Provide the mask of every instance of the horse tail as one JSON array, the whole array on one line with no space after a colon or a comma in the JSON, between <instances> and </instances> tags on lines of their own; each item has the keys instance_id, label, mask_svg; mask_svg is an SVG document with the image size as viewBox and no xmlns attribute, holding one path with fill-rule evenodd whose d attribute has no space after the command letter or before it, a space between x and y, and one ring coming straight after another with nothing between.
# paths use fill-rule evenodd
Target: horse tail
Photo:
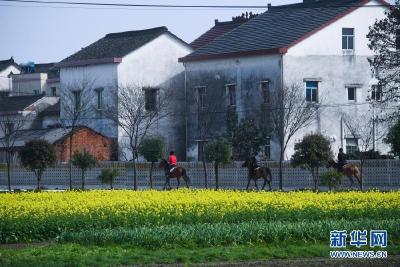
<instances>
[{"instance_id":1,"label":"horse tail","mask_svg":"<svg viewBox=\"0 0 400 267\"><path fill-rule=\"evenodd\" d=\"M182 168L182 175L186 182L187 181L189 184L190 180L190 179L188 175L187 176L187 172L185 168Z\"/></svg>"}]
</instances>

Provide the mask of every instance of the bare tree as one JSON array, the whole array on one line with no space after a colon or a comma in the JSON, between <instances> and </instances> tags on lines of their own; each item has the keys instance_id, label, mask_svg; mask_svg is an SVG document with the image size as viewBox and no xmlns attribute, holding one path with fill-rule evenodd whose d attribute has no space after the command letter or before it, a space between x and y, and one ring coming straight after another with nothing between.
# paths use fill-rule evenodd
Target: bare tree
<instances>
[{"instance_id":1,"label":"bare tree","mask_svg":"<svg viewBox=\"0 0 400 267\"><path fill-rule=\"evenodd\" d=\"M128 85L126 86L120 86L118 89L117 99L115 99L114 104L106 108L106 116L115 122L123 132L127 140L126 144L132 154L134 177L134 189L137 190L137 182L136 159L140 145L151 129L162 119L166 117L170 114L169 106L172 99L172 93L157 88L143 87L136 85ZM115 104L118 107L116 112Z\"/></svg>"},{"instance_id":2,"label":"bare tree","mask_svg":"<svg viewBox=\"0 0 400 267\"><path fill-rule=\"evenodd\" d=\"M71 84L63 85L61 92L61 101L60 99L62 113L62 117L61 122L64 127L70 127L71 129L69 137L69 185L71 190L73 189L72 180L72 171L73 137L78 126L83 125L85 120L89 117L90 113L93 109L92 100L93 102L94 92L93 88L94 80L84 79Z\"/></svg>"},{"instance_id":3,"label":"bare tree","mask_svg":"<svg viewBox=\"0 0 400 267\"><path fill-rule=\"evenodd\" d=\"M15 153L15 142L19 139L21 135L21 131L24 127L27 117L17 115L8 113L6 113L1 115L0 122L0 130L3 134L3 137L0 138L0 143L3 149L7 167L7 180L8 190L11 191L11 165L13 161Z\"/></svg>"},{"instance_id":4,"label":"bare tree","mask_svg":"<svg viewBox=\"0 0 400 267\"><path fill-rule=\"evenodd\" d=\"M353 138L357 140L360 163L361 180L360 181L360 189L363 190L363 168L368 157L367 152L375 149L375 142L383 139L387 131L387 127L376 127L379 121L369 114L373 114L374 113L370 111L356 117L342 113L342 118L347 130L347 133Z\"/></svg>"},{"instance_id":5,"label":"bare tree","mask_svg":"<svg viewBox=\"0 0 400 267\"><path fill-rule=\"evenodd\" d=\"M274 105L271 111L271 117L274 131L277 137L280 148L279 167L279 188L283 190L283 182L282 167L284 158L284 154L287 148L289 142L298 131L309 126L317 118L319 105L315 103L307 102L303 92L303 86L296 84L291 84L289 85L284 85L282 90L276 90L272 95Z\"/></svg>"}]
</instances>

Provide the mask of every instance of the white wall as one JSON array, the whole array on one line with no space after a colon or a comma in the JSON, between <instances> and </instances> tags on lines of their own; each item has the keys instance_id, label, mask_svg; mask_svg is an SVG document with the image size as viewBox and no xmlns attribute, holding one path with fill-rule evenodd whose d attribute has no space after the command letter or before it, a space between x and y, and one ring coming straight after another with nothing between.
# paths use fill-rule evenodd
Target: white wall
<instances>
[{"instance_id":1,"label":"white wall","mask_svg":"<svg viewBox=\"0 0 400 267\"><path fill-rule=\"evenodd\" d=\"M10 91L12 88L12 79L7 76L12 72L14 74L18 74L21 72L16 67L11 65L11 66L8 67L0 72L0 91Z\"/></svg>"},{"instance_id":2,"label":"white wall","mask_svg":"<svg viewBox=\"0 0 400 267\"><path fill-rule=\"evenodd\" d=\"M342 28L354 28L355 41L354 42L354 53L357 55L368 56L372 55L372 51L367 47L368 41L366 37L369 31L369 26L373 25L376 19L381 19L385 17L384 12L386 8L382 7L368 7L364 8L359 8L319 31L292 47L288 50L287 55L296 56L319 55L342 55ZM381 3L378 1L371 1L365 5L376 5Z\"/></svg>"},{"instance_id":3,"label":"white wall","mask_svg":"<svg viewBox=\"0 0 400 267\"><path fill-rule=\"evenodd\" d=\"M74 88L80 88L82 84L86 84L91 88L90 95L91 102L90 103L91 112L84 117L82 123L107 136L113 138L117 138L117 130L115 125L110 120L105 118L104 114L96 109L96 101L97 101L94 89L99 88L103 88L103 101L104 105L108 105L115 97L117 90L118 77L117 74L117 64L100 64L98 65L94 65L75 67L60 68L60 90L74 90ZM61 96L61 122L66 125L68 125L68 117L65 113L64 105L69 105L72 103L67 103L66 99Z\"/></svg>"},{"instance_id":4,"label":"white wall","mask_svg":"<svg viewBox=\"0 0 400 267\"><path fill-rule=\"evenodd\" d=\"M26 74L22 74L12 75L12 91L13 95L30 95L35 94L36 90L39 94L44 93L46 89L47 73L28 73Z\"/></svg>"},{"instance_id":5,"label":"white wall","mask_svg":"<svg viewBox=\"0 0 400 267\"><path fill-rule=\"evenodd\" d=\"M368 41L366 37L369 28L376 20L384 17L384 7L369 7L367 8L360 8L347 15L299 43L288 50L284 57L284 80L285 84L297 83L301 85L305 96L305 79L313 79L320 80L318 92L321 107L320 118L309 127L296 134L290 143L286 152L286 159L290 159L294 149L294 143L302 139L305 134L313 132L319 132L333 139L332 148L336 154L339 148L346 146L345 138L349 136L348 131L342 121L342 115L357 118L372 116L372 107L367 101L373 81L372 74L368 59L374 53L367 47ZM354 28L355 38L355 44L354 55L343 55L342 46L342 28ZM356 93L357 98L355 102L348 100L347 87L351 84L359 84ZM389 148L377 140L377 150L387 154ZM376 0L371 2L367 5L377 4Z\"/></svg>"},{"instance_id":6,"label":"white wall","mask_svg":"<svg viewBox=\"0 0 400 267\"><path fill-rule=\"evenodd\" d=\"M184 69L184 65L178 62L178 58L183 57L190 53L192 50L189 46L179 41L166 32L157 38L129 54L122 59L122 63L118 64L118 83L121 88L126 86L149 87L157 87L166 90L173 90L177 88L171 88L171 80L178 75L183 73ZM161 135L165 140L168 149L174 149L177 140L174 140L174 126L170 120L172 118L165 118L149 131L149 134L156 135ZM127 140L126 133L121 129L119 129L119 141L120 145L127 144ZM122 154L126 155L127 159L131 159L131 152L125 147L121 147Z\"/></svg>"}]
</instances>

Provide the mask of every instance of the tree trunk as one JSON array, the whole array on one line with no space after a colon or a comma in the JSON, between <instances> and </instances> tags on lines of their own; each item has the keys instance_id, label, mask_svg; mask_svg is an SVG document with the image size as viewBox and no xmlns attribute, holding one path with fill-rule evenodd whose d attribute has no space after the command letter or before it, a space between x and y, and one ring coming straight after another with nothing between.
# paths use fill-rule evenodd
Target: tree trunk
<instances>
[{"instance_id":1,"label":"tree trunk","mask_svg":"<svg viewBox=\"0 0 400 267\"><path fill-rule=\"evenodd\" d=\"M214 163L215 179L215 189L218 190L219 188L219 180L218 165L219 165L217 161Z\"/></svg>"},{"instance_id":2,"label":"tree trunk","mask_svg":"<svg viewBox=\"0 0 400 267\"><path fill-rule=\"evenodd\" d=\"M37 191L41 191L41 184L40 186L41 179L41 175L43 175L39 172L37 175Z\"/></svg>"},{"instance_id":3,"label":"tree trunk","mask_svg":"<svg viewBox=\"0 0 400 267\"><path fill-rule=\"evenodd\" d=\"M7 179L8 191L11 191L11 162L9 161L7 161Z\"/></svg>"},{"instance_id":4,"label":"tree trunk","mask_svg":"<svg viewBox=\"0 0 400 267\"><path fill-rule=\"evenodd\" d=\"M151 162L149 177L150 181L150 188L153 189L153 181L152 176L153 172L154 162Z\"/></svg>"},{"instance_id":5,"label":"tree trunk","mask_svg":"<svg viewBox=\"0 0 400 267\"><path fill-rule=\"evenodd\" d=\"M85 186L85 172L86 171L82 170L82 184L81 189L84 190Z\"/></svg>"},{"instance_id":6,"label":"tree trunk","mask_svg":"<svg viewBox=\"0 0 400 267\"><path fill-rule=\"evenodd\" d=\"M283 156L284 158L283 153L283 152L282 150L280 154L279 165L279 189L282 190L283 190Z\"/></svg>"},{"instance_id":7,"label":"tree trunk","mask_svg":"<svg viewBox=\"0 0 400 267\"><path fill-rule=\"evenodd\" d=\"M135 149L133 152L133 164L134 180L134 189L136 192L137 188L137 175L136 164Z\"/></svg>"},{"instance_id":8,"label":"tree trunk","mask_svg":"<svg viewBox=\"0 0 400 267\"><path fill-rule=\"evenodd\" d=\"M71 191L73 189L72 180L72 149L73 135L73 131L71 130L69 146L69 186Z\"/></svg>"},{"instance_id":9,"label":"tree trunk","mask_svg":"<svg viewBox=\"0 0 400 267\"><path fill-rule=\"evenodd\" d=\"M363 158L360 163L360 190L363 191L363 169L365 161Z\"/></svg>"},{"instance_id":10,"label":"tree trunk","mask_svg":"<svg viewBox=\"0 0 400 267\"><path fill-rule=\"evenodd\" d=\"M208 186L208 178L207 171L206 162L204 158L204 154L203 157L202 162L204 174L204 181L205 187L207 190Z\"/></svg>"},{"instance_id":11,"label":"tree trunk","mask_svg":"<svg viewBox=\"0 0 400 267\"><path fill-rule=\"evenodd\" d=\"M111 179L110 184L110 188L112 191L113 187L113 179Z\"/></svg>"}]
</instances>

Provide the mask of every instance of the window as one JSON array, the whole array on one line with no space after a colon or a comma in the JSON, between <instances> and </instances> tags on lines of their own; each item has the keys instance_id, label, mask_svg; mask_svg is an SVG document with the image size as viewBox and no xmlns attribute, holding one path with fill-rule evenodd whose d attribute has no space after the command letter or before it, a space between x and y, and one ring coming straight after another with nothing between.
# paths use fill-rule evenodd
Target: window
<instances>
[{"instance_id":1,"label":"window","mask_svg":"<svg viewBox=\"0 0 400 267\"><path fill-rule=\"evenodd\" d=\"M267 104L268 103L270 102L270 87L269 89L270 84L269 81L262 81L261 84L262 95L263 99L263 103Z\"/></svg>"},{"instance_id":2,"label":"window","mask_svg":"<svg viewBox=\"0 0 400 267\"><path fill-rule=\"evenodd\" d=\"M371 99L376 101L380 101L382 98L382 87L379 85L372 85L371 90Z\"/></svg>"},{"instance_id":3,"label":"window","mask_svg":"<svg viewBox=\"0 0 400 267\"><path fill-rule=\"evenodd\" d=\"M15 124L12 122L6 122L5 127L6 125L5 130L5 135L9 135L13 133Z\"/></svg>"},{"instance_id":4,"label":"window","mask_svg":"<svg viewBox=\"0 0 400 267\"><path fill-rule=\"evenodd\" d=\"M346 138L346 153L348 154L352 154L358 151L358 139L356 138Z\"/></svg>"},{"instance_id":5,"label":"window","mask_svg":"<svg viewBox=\"0 0 400 267\"><path fill-rule=\"evenodd\" d=\"M95 89L96 93L96 98L97 102L96 106L98 110L101 110L103 107L103 88L98 88L100 89Z\"/></svg>"},{"instance_id":6,"label":"window","mask_svg":"<svg viewBox=\"0 0 400 267\"><path fill-rule=\"evenodd\" d=\"M159 89L153 88L146 88L144 89L145 93L145 109L148 111L154 111L156 110L157 100L157 90Z\"/></svg>"},{"instance_id":7,"label":"window","mask_svg":"<svg viewBox=\"0 0 400 267\"><path fill-rule=\"evenodd\" d=\"M266 159L271 159L271 142L270 137L267 137L266 139L266 143L264 147L264 150Z\"/></svg>"},{"instance_id":8,"label":"window","mask_svg":"<svg viewBox=\"0 0 400 267\"><path fill-rule=\"evenodd\" d=\"M228 97L230 107L231 106L236 106L236 85L234 84L229 84L231 85L227 85Z\"/></svg>"},{"instance_id":9,"label":"window","mask_svg":"<svg viewBox=\"0 0 400 267\"><path fill-rule=\"evenodd\" d=\"M204 86L200 86L202 87L197 87L198 95L198 104L199 108L205 108L206 106L206 87Z\"/></svg>"},{"instance_id":10,"label":"window","mask_svg":"<svg viewBox=\"0 0 400 267\"><path fill-rule=\"evenodd\" d=\"M41 94L40 93L40 90L34 90L34 94L37 95Z\"/></svg>"},{"instance_id":11,"label":"window","mask_svg":"<svg viewBox=\"0 0 400 267\"><path fill-rule=\"evenodd\" d=\"M54 98L57 94L56 87L51 87L51 94Z\"/></svg>"},{"instance_id":12,"label":"window","mask_svg":"<svg viewBox=\"0 0 400 267\"><path fill-rule=\"evenodd\" d=\"M356 88L352 87L348 88L347 87L348 95L348 100L351 101L356 101Z\"/></svg>"},{"instance_id":13,"label":"window","mask_svg":"<svg viewBox=\"0 0 400 267\"><path fill-rule=\"evenodd\" d=\"M81 103L81 91L73 91L75 106L75 110L78 111L80 109Z\"/></svg>"},{"instance_id":14,"label":"window","mask_svg":"<svg viewBox=\"0 0 400 267\"><path fill-rule=\"evenodd\" d=\"M316 81L306 81L306 101L309 102L317 102L318 88L318 82Z\"/></svg>"},{"instance_id":15,"label":"window","mask_svg":"<svg viewBox=\"0 0 400 267\"><path fill-rule=\"evenodd\" d=\"M342 28L342 49L345 50L353 50L354 48L354 28Z\"/></svg>"}]
</instances>

